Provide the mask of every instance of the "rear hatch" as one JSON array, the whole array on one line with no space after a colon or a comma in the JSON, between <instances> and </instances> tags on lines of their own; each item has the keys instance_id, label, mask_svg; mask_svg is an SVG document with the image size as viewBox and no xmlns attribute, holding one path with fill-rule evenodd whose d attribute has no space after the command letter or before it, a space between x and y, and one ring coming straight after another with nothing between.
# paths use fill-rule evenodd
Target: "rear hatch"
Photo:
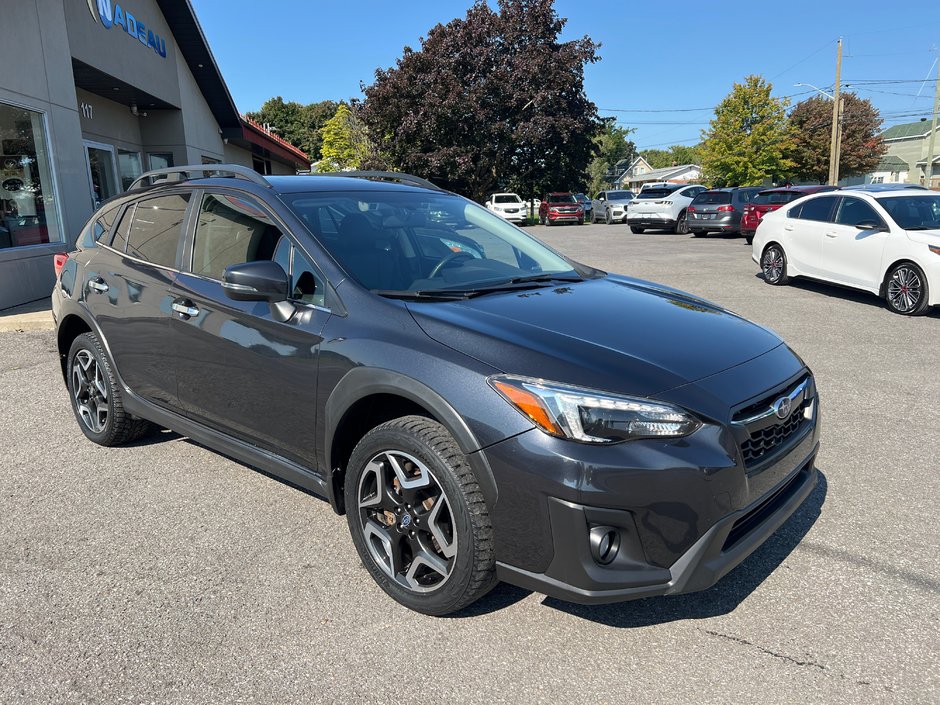
<instances>
[{"instance_id":1,"label":"rear hatch","mask_svg":"<svg viewBox=\"0 0 940 705\"><path fill-rule=\"evenodd\" d=\"M744 225L756 228L764 214L776 210L785 204L804 195L797 192L771 192L769 193L760 193L745 207L744 216Z\"/></svg>"},{"instance_id":2,"label":"rear hatch","mask_svg":"<svg viewBox=\"0 0 940 705\"><path fill-rule=\"evenodd\" d=\"M728 191L705 191L696 196L688 210L689 219L696 221L718 220L729 215L734 209L732 205L732 193Z\"/></svg>"},{"instance_id":3,"label":"rear hatch","mask_svg":"<svg viewBox=\"0 0 940 705\"><path fill-rule=\"evenodd\" d=\"M629 211L631 215L637 215L670 212L671 202L671 196L675 193L675 189L657 188L643 190L631 203Z\"/></svg>"}]
</instances>

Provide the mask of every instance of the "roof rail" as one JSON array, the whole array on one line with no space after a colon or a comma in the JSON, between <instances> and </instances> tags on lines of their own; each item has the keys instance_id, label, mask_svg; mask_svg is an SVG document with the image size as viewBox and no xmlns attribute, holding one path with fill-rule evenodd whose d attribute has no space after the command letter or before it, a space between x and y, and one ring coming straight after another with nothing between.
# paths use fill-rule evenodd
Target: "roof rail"
<instances>
[{"instance_id":1,"label":"roof rail","mask_svg":"<svg viewBox=\"0 0 940 705\"><path fill-rule=\"evenodd\" d=\"M342 171L338 172L332 172L314 173L313 176L322 176L360 178L371 179L385 181L394 181L426 188L438 191L444 191L446 190L429 181L416 176L405 173L398 172L378 171Z\"/></svg>"},{"instance_id":2,"label":"roof rail","mask_svg":"<svg viewBox=\"0 0 940 705\"><path fill-rule=\"evenodd\" d=\"M146 172L134 180L126 190L129 191L140 186L154 185L154 177L164 177L161 181L171 181L168 177L175 174L179 177L174 181L181 182L193 178L207 178L215 175L246 179L260 185L270 188L270 183L259 173L247 167L233 164L206 164L202 165L190 165L157 169ZM192 177L191 173L200 173L206 175L203 177Z\"/></svg>"}]
</instances>

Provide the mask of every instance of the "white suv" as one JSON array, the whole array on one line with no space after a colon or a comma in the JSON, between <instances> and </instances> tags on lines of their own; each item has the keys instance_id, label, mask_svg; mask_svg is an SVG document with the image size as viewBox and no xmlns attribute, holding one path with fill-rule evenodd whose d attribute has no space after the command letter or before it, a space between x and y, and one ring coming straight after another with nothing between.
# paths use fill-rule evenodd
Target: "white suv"
<instances>
[{"instance_id":1,"label":"white suv","mask_svg":"<svg viewBox=\"0 0 940 705\"><path fill-rule=\"evenodd\" d=\"M496 193L490 195L484 205L487 209L509 221L523 226L527 221L527 205L516 193Z\"/></svg>"},{"instance_id":2,"label":"white suv","mask_svg":"<svg viewBox=\"0 0 940 705\"><path fill-rule=\"evenodd\" d=\"M696 195L706 190L705 186L697 185L667 184L646 185L628 207L626 220L633 233L641 233L648 229L666 230L684 234L689 232L686 217L686 210Z\"/></svg>"}]
</instances>

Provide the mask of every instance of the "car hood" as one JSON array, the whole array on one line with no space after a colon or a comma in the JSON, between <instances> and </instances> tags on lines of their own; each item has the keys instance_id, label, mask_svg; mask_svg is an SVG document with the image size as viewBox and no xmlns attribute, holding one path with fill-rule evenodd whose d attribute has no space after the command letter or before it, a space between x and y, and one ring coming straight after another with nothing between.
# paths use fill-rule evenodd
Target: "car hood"
<instances>
[{"instance_id":1,"label":"car hood","mask_svg":"<svg viewBox=\"0 0 940 705\"><path fill-rule=\"evenodd\" d=\"M583 282L516 292L493 294L455 302L408 302L408 310L429 337L504 372L552 380L623 393L648 396L707 377L753 359L783 344L773 333L711 303L670 288L629 278L611 275Z\"/></svg>"},{"instance_id":2,"label":"car hood","mask_svg":"<svg viewBox=\"0 0 940 705\"><path fill-rule=\"evenodd\" d=\"M935 246L940 246L940 229L932 229L934 230L908 231L907 232L908 237L911 241L923 244Z\"/></svg>"}]
</instances>

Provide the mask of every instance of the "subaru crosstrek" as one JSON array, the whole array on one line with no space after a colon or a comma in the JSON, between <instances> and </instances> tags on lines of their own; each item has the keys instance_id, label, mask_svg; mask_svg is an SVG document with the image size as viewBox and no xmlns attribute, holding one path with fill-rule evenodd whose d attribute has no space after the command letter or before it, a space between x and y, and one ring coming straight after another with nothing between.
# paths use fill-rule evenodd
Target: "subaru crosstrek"
<instances>
[{"instance_id":1,"label":"subaru crosstrek","mask_svg":"<svg viewBox=\"0 0 940 705\"><path fill-rule=\"evenodd\" d=\"M468 606L501 580L575 602L597 603L700 590L712 585L768 538L807 497L817 479L819 409L814 378L802 361L774 334L706 301L664 286L609 273L572 261L474 203L408 175L375 173L265 178L243 167L215 165L151 171L93 214L71 253L56 256L57 279L52 298L62 370L77 423L90 440L107 446L130 442L159 425L323 496L347 521L356 549L372 577L391 597L412 609L439 616Z\"/></svg>"}]
</instances>

